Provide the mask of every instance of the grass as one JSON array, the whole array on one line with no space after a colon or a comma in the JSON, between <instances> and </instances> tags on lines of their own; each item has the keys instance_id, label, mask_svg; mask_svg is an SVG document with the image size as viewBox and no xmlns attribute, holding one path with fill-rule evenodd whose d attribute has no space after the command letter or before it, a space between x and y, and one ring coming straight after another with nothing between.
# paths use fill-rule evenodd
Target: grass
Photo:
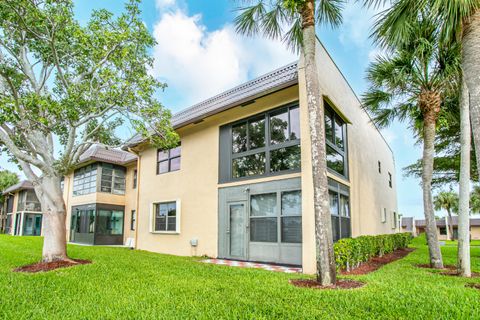
<instances>
[{"instance_id":1,"label":"grass","mask_svg":"<svg viewBox=\"0 0 480 320\"><path fill-rule=\"evenodd\" d=\"M215 318L294 319L318 318L331 319L480 319L480 290L465 288L465 283L480 283L480 279L466 279L441 275L430 270L415 268L415 264L428 262L428 254L424 239L415 239L413 245L418 249L405 258L385 266L369 275L348 277L368 283L364 288L350 290L333 290L321 291L294 287L288 283L289 279L308 276L277 273L267 271L219 266L199 263L196 258L170 256L121 248L69 246L69 254L75 258L94 260L93 264L52 271L47 273L28 274L12 273L13 268L35 262L40 259L42 239L33 237L15 237L0 235L0 319L171 319L186 318L209 319ZM446 246L442 248L446 264L455 264L456 248ZM480 271L480 248L472 248L472 258L473 270Z\"/></svg>"},{"instance_id":2,"label":"grass","mask_svg":"<svg viewBox=\"0 0 480 320\"><path fill-rule=\"evenodd\" d=\"M447 240L442 242L445 242L445 245L450 246L456 246L458 245L458 241L454 240L455 241ZM475 247L480 246L480 240L471 240L470 243L470 245Z\"/></svg>"}]
</instances>

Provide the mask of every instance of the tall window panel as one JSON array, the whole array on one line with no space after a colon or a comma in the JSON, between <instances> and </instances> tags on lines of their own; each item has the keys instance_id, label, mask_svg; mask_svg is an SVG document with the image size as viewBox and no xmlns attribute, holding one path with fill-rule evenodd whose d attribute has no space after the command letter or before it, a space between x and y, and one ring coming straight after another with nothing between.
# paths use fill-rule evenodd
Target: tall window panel
<instances>
[{"instance_id":1,"label":"tall window panel","mask_svg":"<svg viewBox=\"0 0 480 320\"><path fill-rule=\"evenodd\" d=\"M221 128L220 136L221 142L220 160L221 164L220 180L225 181L283 173L299 170L301 162L300 155L300 129L298 104L293 104L247 118Z\"/></svg>"},{"instance_id":2,"label":"tall window panel","mask_svg":"<svg viewBox=\"0 0 480 320\"><path fill-rule=\"evenodd\" d=\"M102 163L101 168L102 169L101 174L101 179L100 192L110 193L122 195L125 194L126 174L126 169L123 167L110 164L106 163Z\"/></svg>"},{"instance_id":3,"label":"tall window panel","mask_svg":"<svg viewBox=\"0 0 480 320\"><path fill-rule=\"evenodd\" d=\"M160 174L180 170L181 160L181 145L176 147L168 150L160 150L162 149L157 150L157 174Z\"/></svg>"},{"instance_id":4,"label":"tall window panel","mask_svg":"<svg viewBox=\"0 0 480 320\"><path fill-rule=\"evenodd\" d=\"M97 164L93 164L78 169L74 171L73 191L73 195L76 196L88 194L96 192L97 186Z\"/></svg>"},{"instance_id":5,"label":"tall window panel","mask_svg":"<svg viewBox=\"0 0 480 320\"><path fill-rule=\"evenodd\" d=\"M346 124L340 116L332 109L326 101L325 104L325 134L327 159L327 166L329 170L343 177L348 177L348 168L346 146L346 136L347 132L346 128Z\"/></svg>"},{"instance_id":6,"label":"tall window panel","mask_svg":"<svg viewBox=\"0 0 480 320\"><path fill-rule=\"evenodd\" d=\"M330 209L332 225L332 229L333 239L336 243L339 239L351 237L351 217L350 210L349 193L347 187L336 182L332 180L329 180L329 191Z\"/></svg>"}]
</instances>

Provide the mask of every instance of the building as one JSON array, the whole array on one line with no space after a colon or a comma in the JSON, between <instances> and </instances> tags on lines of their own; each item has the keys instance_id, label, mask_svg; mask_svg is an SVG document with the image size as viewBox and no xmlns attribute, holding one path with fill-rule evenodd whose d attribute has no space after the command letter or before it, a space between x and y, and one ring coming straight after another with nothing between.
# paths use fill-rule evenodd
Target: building
<instances>
[{"instance_id":1,"label":"building","mask_svg":"<svg viewBox=\"0 0 480 320\"><path fill-rule=\"evenodd\" d=\"M401 220L401 232L407 232L412 233L413 237L417 235L415 224L415 219L412 217L402 217Z\"/></svg>"},{"instance_id":2,"label":"building","mask_svg":"<svg viewBox=\"0 0 480 320\"><path fill-rule=\"evenodd\" d=\"M453 229L453 239L458 239L458 216L452 216L452 220L445 217L437 220L436 222L437 226L437 235L440 240L448 240L452 238L450 235L449 226L452 225ZM470 218L470 236L471 240L480 240L480 218ZM415 231L417 235L425 232L426 224L425 220L415 220Z\"/></svg>"},{"instance_id":3,"label":"building","mask_svg":"<svg viewBox=\"0 0 480 320\"><path fill-rule=\"evenodd\" d=\"M69 241L92 244L127 244L143 250L186 256L203 256L294 265L301 265L305 273L314 273L316 269L312 171L306 95L302 62L297 62L273 71L186 109L173 116L172 123L180 138L180 144L171 150L158 150L138 135L129 140L122 151L95 147L83 156L80 164L63 182L68 214L67 218ZM317 43L318 72L325 104L325 120L330 201L334 239L369 234L385 234L399 231L395 179L395 166L392 151L363 108L349 85L322 45Z\"/></svg>"}]
</instances>

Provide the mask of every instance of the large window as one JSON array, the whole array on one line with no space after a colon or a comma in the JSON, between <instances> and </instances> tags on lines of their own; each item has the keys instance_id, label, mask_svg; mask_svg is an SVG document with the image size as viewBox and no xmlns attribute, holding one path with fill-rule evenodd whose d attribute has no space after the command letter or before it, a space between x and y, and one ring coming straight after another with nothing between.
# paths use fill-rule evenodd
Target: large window
<instances>
[{"instance_id":1,"label":"large window","mask_svg":"<svg viewBox=\"0 0 480 320\"><path fill-rule=\"evenodd\" d=\"M302 223L301 214L301 191L296 190L294 191L288 191L277 193L269 193L253 195L250 198L250 241L255 242L263 242L302 243L302 232L301 227ZM280 203L280 209L278 206Z\"/></svg>"},{"instance_id":2,"label":"large window","mask_svg":"<svg viewBox=\"0 0 480 320\"><path fill-rule=\"evenodd\" d=\"M181 160L181 146L172 149L166 150L157 150L157 174L160 174L180 170Z\"/></svg>"},{"instance_id":3,"label":"large window","mask_svg":"<svg viewBox=\"0 0 480 320\"><path fill-rule=\"evenodd\" d=\"M299 112L298 104L294 104L248 118L226 126L222 127L220 136L221 142L220 160L221 164L220 180L225 181L248 177L274 174L293 171L300 169L300 135Z\"/></svg>"},{"instance_id":4,"label":"large window","mask_svg":"<svg viewBox=\"0 0 480 320\"><path fill-rule=\"evenodd\" d=\"M6 201L6 213L11 213L13 212L14 196L10 195L8 195Z\"/></svg>"},{"instance_id":5,"label":"large window","mask_svg":"<svg viewBox=\"0 0 480 320\"><path fill-rule=\"evenodd\" d=\"M325 101L325 130L327 161L327 167L332 171L342 176L346 177L348 174L347 170L346 141L346 124Z\"/></svg>"},{"instance_id":6,"label":"large window","mask_svg":"<svg viewBox=\"0 0 480 320\"><path fill-rule=\"evenodd\" d=\"M166 202L162 203L154 203L154 221L153 232L179 232L178 225L177 202Z\"/></svg>"},{"instance_id":7,"label":"large window","mask_svg":"<svg viewBox=\"0 0 480 320\"><path fill-rule=\"evenodd\" d=\"M20 191L19 195L18 206L17 211L27 211L40 212L41 210L41 205L36 195L34 190L28 189L30 190L24 190Z\"/></svg>"},{"instance_id":8,"label":"large window","mask_svg":"<svg viewBox=\"0 0 480 320\"><path fill-rule=\"evenodd\" d=\"M100 191L103 192L117 194L121 194L119 195L125 194L125 179L126 169L123 167L110 164L106 163L102 163L101 167L102 169L101 176L101 180Z\"/></svg>"},{"instance_id":9,"label":"large window","mask_svg":"<svg viewBox=\"0 0 480 320\"><path fill-rule=\"evenodd\" d=\"M5 231L6 234L10 234L12 230L12 216L14 215L10 214L6 216L6 220Z\"/></svg>"},{"instance_id":10,"label":"large window","mask_svg":"<svg viewBox=\"0 0 480 320\"><path fill-rule=\"evenodd\" d=\"M329 189L330 207L332 224L333 240L337 241L342 238L347 238L351 236L351 227L350 208L349 199L348 188L336 182L329 180Z\"/></svg>"},{"instance_id":11,"label":"large window","mask_svg":"<svg viewBox=\"0 0 480 320\"><path fill-rule=\"evenodd\" d=\"M110 235L123 235L123 220L124 212L117 210L105 210L102 209L98 210L97 223L97 229L96 231L97 235L109 236Z\"/></svg>"},{"instance_id":12,"label":"large window","mask_svg":"<svg viewBox=\"0 0 480 320\"><path fill-rule=\"evenodd\" d=\"M73 195L76 196L88 194L96 192L97 188L97 164L92 164L75 170L74 174L73 191Z\"/></svg>"}]
</instances>

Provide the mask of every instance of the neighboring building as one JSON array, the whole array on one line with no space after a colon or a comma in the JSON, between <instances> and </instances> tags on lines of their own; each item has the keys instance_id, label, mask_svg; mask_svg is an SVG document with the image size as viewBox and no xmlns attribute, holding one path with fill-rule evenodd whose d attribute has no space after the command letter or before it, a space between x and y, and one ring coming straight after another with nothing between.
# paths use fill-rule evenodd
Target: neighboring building
<instances>
[{"instance_id":1,"label":"neighboring building","mask_svg":"<svg viewBox=\"0 0 480 320\"><path fill-rule=\"evenodd\" d=\"M453 238L458 240L458 216L452 216L452 219L447 219L446 217L436 220L437 228L437 235L440 240L448 240L451 238L449 233L450 233L448 226L451 224L453 227ZM470 236L471 240L480 240L480 218L470 218ZM424 233L426 226L425 220L415 220L415 224L416 234Z\"/></svg>"},{"instance_id":2,"label":"neighboring building","mask_svg":"<svg viewBox=\"0 0 480 320\"><path fill-rule=\"evenodd\" d=\"M42 215L40 203L36 195L32 184L28 181L23 181L6 189L3 193L5 197L4 211L6 215L4 232L9 234L16 235L22 235L39 236L42 232Z\"/></svg>"},{"instance_id":3,"label":"neighboring building","mask_svg":"<svg viewBox=\"0 0 480 320\"><path fill-rule=\"evenodd\" d=\"M68 213L67 219L68 237L71 242L94 244L127 244L143 250L186 256L194 255L295 265L301 265L305 273L314 273L316 268L312 169L304 71L301 62L285 66L175 114L171 121L180 138L180 145L170 150L158 150L138 136L132 138L123 148L130 152L94 147L83 156L76 170L63 180ZM322 45L317 43L317 65L325 106L328 175L334 240L352 236L393 233L400 231L395 182L395 166L392 151L361 106L360 102Z\"/></svg>"},{"instance_id":4,"label":"neighboring building","mask_svg":"<svg viewBox=\"0 0 480 320\"><path fill-rule=\"evenodd\" d=\"M417 232L416 234L415 219L412 217L402 217L401 220L401 232L408 232L412 233L413 236L416 236Z\"/></svg>"}]
</instances>

